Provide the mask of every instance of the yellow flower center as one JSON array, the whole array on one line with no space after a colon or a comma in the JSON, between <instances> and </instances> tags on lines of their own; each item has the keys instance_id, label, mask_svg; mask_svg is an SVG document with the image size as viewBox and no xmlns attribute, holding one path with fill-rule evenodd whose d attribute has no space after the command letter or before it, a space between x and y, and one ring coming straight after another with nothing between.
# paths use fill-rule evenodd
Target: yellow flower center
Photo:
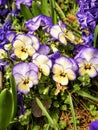
<instances>
[{"instance_id":1,"label":"yellow flower center","mask_svg":"<svg viewBox=\"0 0 98 130\"><path fill-rule=\"evenodd\" d=\"M22 47L21 51L26 53L27 49L23 47Z\"/></svg>"},{"instance_id":2,"label":"yellow flower center","mask_svg":"<svg viewBox=\"0 0 98 130\"><path fill-rule=\"evenodd\" d=\"M90 70L91 69L91 65L90 64L86 64L85 67L85 69L89 69Z\"/></svg>"},{"instance_id":3,"label":"yellow flower center","mask_svg":"<svg viewBox=\"0 0 98 130\"><path fill-rule=\"evenodd\" d=\"M66 73L62 72L60 75L60 76L65 77L66 75Z\"/></svg>"},{"instance_id":4,"label":"yellow flower center","mask_svg":"<svg viewBox=\"0 0 98 130\"><path fill-rule=\"evenodd\" d=\"M27 79L25 79L23 83L24 85L25 83L25 85L29 83L29 80Z\"/></svg>"}]
</instances>

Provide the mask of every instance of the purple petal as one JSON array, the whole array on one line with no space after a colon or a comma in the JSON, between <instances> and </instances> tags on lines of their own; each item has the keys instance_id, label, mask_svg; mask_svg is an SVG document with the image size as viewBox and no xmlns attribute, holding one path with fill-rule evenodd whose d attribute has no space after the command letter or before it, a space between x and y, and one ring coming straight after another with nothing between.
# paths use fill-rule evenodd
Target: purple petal
<instances>
[{"instance_id":1,"label":"purple petal","mask_svg":"<svg viewBox=\"0 0 98 130\"><path fill-rule=\"evenodd\" d=\"M98 130L98 120L91 122L90 126L90 130Z\"/></svg>"}]
</instances>

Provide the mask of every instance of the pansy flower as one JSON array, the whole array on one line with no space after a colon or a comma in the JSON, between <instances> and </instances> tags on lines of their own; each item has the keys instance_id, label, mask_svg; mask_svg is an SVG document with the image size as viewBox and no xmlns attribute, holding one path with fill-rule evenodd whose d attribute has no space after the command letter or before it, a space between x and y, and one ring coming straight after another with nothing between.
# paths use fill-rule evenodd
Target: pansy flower
<instances>
[{"instance_id":1,"label":"pansy flower","mask_svg":"<svg viewBox=\"0 0 98 130\"><path fill-rule=\"evenodd\" d=\"M35 36L31 35L20 34L18 35L17 35L13 42L13 46L15 55L22 60L26 60L24 59L28 58L28 56L32 56L39 48L39 41Z\"/></svg>"},{"instance_id":2,"label":"pansy flower","mask_svg":"<svg viewBox=\"0 0 98 130\"><path fill-rule=\"evenodd\" d=\"M36 65L32 63L24 63L22 62L17 64L13 67L12 72L14 76L17 87L17 89L18 91L23 93L26 94L30 91L30 88L34 87L32 86L38 84L38 69Z\"/></svg>"},{"instance_id":3,"label":"pansy flower","mask_svg":"<svg viewBox=\"0 0 98 130\"><path fill-rule=\"evenodd\" d=\"M62 44L67 45L67 40L71 41L69 42L74 42L75 38L72 32L67 30L66 25L64 24L60 21L59 20L59 24L56 24L52 26L50 30L50 34L54 39L59 40Z\"/></svg>"},{"instance_id":4,"label":"pansy flower","mask_svg":"<svg viewBox=\"0 0 98 130\"><path fill-rule=\"evenodd\" d=\"M50 74L50 70L52 66L52 61L47 57L49 56L45 55L36 53L33 55L32 62L38 66L40 72L41 72L46 76L48 76Z\"/></svg>"},{"instance_id":5,"label":"pansy flower","mask_svg":"<svg viewBox=\"0 0 98 130\"><path fill-rule=\"evenodd\" d=\"M43 15L38 15L40 16L37 16L27 21L26 22L26 27L29 31L33 33L35 31L41 26L46 32L49 32L50 28L52 25L52 21L51 17Z\"/></svg>"},{"instance_id":6,"label":"pansy flower","mask_svg":"<svg viewBox=\"0 0 98 130\"><path fill-rule=\"evenodd\" d=\"M61 84L62 85L67 85L69 82L69 80L75 80L76 79L76 75L74 70L73 67L74 63L73 65L73 61L70 60L70 59L63 56L60 57L56 59L54 64L53 67L52 71L53 73L53 80L56 81L56 82Z\"/></svg>"},{"instance_id":7,"label":"pansy flower","mask_svg":"<svg viewBox=\"0 0 98 130\"><path fill-rule=\"evenodd\" d=\"M93 48L85 48L81 49L81 51L76 55L75 59L79 67L79 74L82 75L87 74L91 77L93 78L94 77L98 74L98 50Z\"/></svg>"}]
</instances>

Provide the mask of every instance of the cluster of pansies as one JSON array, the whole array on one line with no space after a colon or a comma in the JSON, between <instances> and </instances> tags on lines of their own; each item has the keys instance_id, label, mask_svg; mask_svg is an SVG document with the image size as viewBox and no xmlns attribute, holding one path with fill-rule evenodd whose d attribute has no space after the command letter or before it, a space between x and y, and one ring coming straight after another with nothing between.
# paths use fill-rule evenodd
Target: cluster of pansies
<instances>
[{"instance_id":1,"label":"cluster of pansies","mask_svg":"<svg viewBox=\"0 0 98 130\"><path fill-rule=\"evenodd\" d=\"M37 84L38 84L38 80L40 79L42 74L49 77L49 76L53 78L54 81L61 84L62 85L68 85L68 84L70 80L74 80L76 79L78 75L85 75L86 73L92 78L98 75L98 50L93 48L94 47L87 47L83 46L79 53L72 57L71 58L67 56L60 54L60 50L53 51L51 47L51 44L47 45L45 44L41 44L40 40L39 39L34 33L41 25L43 29L50 37L50 41L53 42L57 42L62 45L62 42L65 48L68 44L73 44L74 47L75 36L71 31L67 30L67 27L60 20L58 24L52 25L51 19L47 16L40 15L31 20L26 21L26 26L28 29L28 33L24 34L18 34L14 32L10 31L6 37L6 38L10 43L10 50L6 50L8 44L5 43L2 45L3 47L0 55L1 63L3 58L3 63L6 62L5 59L9 53L11 55L10 56L14 62L14 67L13 65L12 71L13 75L14 75L17 86L17 90L25 94L27 94L30 90L30 88ZM9 61L5 64L9 65ZM49 21L50 19L50 23L49 25ZM30 27L30 32L29 30ZM51 50L52 52L49 51Z\"/></svg>"},{"instance_id":2,"label":"cluster of pansies","mask_svg":"<svg viewBox=\"0 0 98 130\"><path fill-rule=\"evenodd\" d=\"M86 44L92 39L93 41L93 37L94 29L98 22L98 17L96 9L97 7L98 2L95 0L96 1L90 0L85 0L81 1L81 0L78 2L80 6L77 16L82 30L86 29L87 28L89 33L88 37L83 37L85 38L84 43L79 50L77 49L76 51L76 49L78 45L76 38L73 32L68 29L66 23L65 25L62 21L58 20L58 23L54 24L53 25L51 17L41 14L32 18L33 19L26 20L24 26L26 29L26 31L19 31L21 32L14 31L13 26L11 22L11 17L13 17L13 10L14 12L14 17L16 14L20 9L20 3L25 4L29 8L32 4L32 0L16 0L16 11L13 7L12 13L9 13L6 8L4 14L8 16L4 23L1 22L2 26L0 28L0 69L1 71L9 67L11 68L11 72L9 73L13 74L16 83L17 91L21 98L21 94L27 95L31 90L32 92L32 87L34 87L38 85L40 80L43 75L47 77L47 78L51 78L54 82L54 83L58 83L63 86L68 86L71 81L75 81L80 76L87 74L90 78L95 78L98 74L98 49L94 48L91 44ZM45 43L42 43L42 40L37 31L42 31L42 35L46 36ZM67 54L66 49L70 44L73 48L71 51L71 56ZM9 1L5 0L7 1L0 3L1 6L2 4L5 8L5 4ZM58 49L62 46L62 50ZM63 49L64 53L60 53ZM76 52L76 54L73 53ZM84 32L83 33L85 36Z\"/></svg>"}]
</instances>

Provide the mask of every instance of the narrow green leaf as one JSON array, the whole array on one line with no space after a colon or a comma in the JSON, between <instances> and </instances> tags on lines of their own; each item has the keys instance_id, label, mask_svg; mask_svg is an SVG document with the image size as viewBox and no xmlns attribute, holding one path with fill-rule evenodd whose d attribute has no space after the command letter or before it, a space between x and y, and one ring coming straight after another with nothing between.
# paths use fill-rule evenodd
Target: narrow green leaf
<instances>
[{"instance_id":1,"label":"narrow green leaf","mask_svg":"<svg viewBox=\"0 0 98 130\"><path fill-rule=\"evenodd\" d=\"M77 130L76 125L76 118L74 110L74 108L71 95L69 92L69 96L68 99L69 97L69 102L71 110L73 122L74 126L74 130Z\"/></svg>"},{"instance_id":2,"label":"narrow green leaf","mask_svg":"<svg viewBox=\"0 0 98 130\"><path fill-rule=\"evenodd\" d=\"M10 90L12 94L13 103L13 107L12 118L15 116L17 108L17 93L15 80L13 74L10 78Z\"/></svg>"},{"instance_id":3,"label":"narrow green leaf","mask_svg":"<svg viewBox=\"0 0 98 130\"><path fill-rule=\"evenodd\" d=\"M98 98L94 97L86 92L81 90L80 90L76 92L78 93L77 94L83 97L88 98L91 100L96 101L94 102L98 102Z\"/></svg>"},{"instance_id":4,"label":"narrow green leaf","mask_svg":"<svg viewBox=\"0 0 98 130\"><path fill-rule=\"evenodd\" d=\"M36 3L38 2L32 1L32 8L30 9L33 15L34 16L32 17L37 16L41 14L42 14L41 9L41 8L40 4Z\"/></svg>"},{"instance_id":5,"label":"narrow green leaf","mask_svg":"<svg viewBox=\"0 0 98 130\"><path fill-rule=\"evenodd\" d=\"M46 109L38 98L36 98L36 101L38 105L41 109L44 114L47 118L51 126L56 130L58 130L58 129L53 120L48 113Z\"/></svg>"},{"instance_id":6,"label":"narrow green leaf","mask_svg":"<svg viewBox=\"0 0 98 130\"><path fill-rule=\"evenodd\" d=\"M5 130L8 126L11 120L12 114L12 95L10 91L6 89L2 90L2 92L0 94L0 130Z\"/></svg>"},{"instance_id":7,"label":"narrow green leaf","mask_svg":"<svg viewBox=\"0 0 98 130\"><path fill-rule=\"evenodd\" d=\"M41 0L41 10L42 14L49 16L49 13L48 8L49 10L48 4L48 0Z\"/></svg>"},{"instance_id":8,"label":"narrow green leaf","mask_svg":"<svg viewBox=\"0 0 98 130\"><path fill-rule=\"evenodd\" d=\"M32 18L33 16L29 9L29 8L22 4L20 4L20 8L21 8L20 12L24 17L27 21L28 20Z\"/></svg>"},{"instance_id":9,"label":"narrow green leaf","mask_svg":"<svg viewBox=\"0 0 98 130\"><path fill-rule=\"evenodd\" d=\"M57 16L55 8L56 8L55 1L56 0L50 0L51 8L51 16L54 24L58 23L57 22Z\"/></svg>"},{"instance_id":10,"label":"narrow green leaf","mask_svg":"<svg viewBox=\"0 0 98 130\"><path fill-rule=\"evenodd\" d=\"M98 35L98 26L97 24L95 29L94 36L94 47L97 48L98 47L97 43Z\"/></svg>"}]
</instances>

